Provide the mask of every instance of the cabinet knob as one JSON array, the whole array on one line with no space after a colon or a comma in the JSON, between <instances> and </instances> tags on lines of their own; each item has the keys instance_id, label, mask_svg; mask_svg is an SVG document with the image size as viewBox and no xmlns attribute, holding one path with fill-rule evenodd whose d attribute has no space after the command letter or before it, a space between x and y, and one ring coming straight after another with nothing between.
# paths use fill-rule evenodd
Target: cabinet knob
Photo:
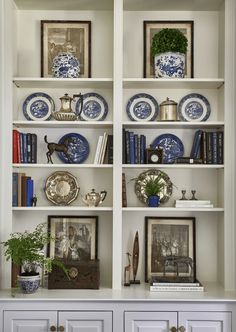
<instances>
[{"instance_id":1,"label":"cabinet knob","mask_svg":"<svg viewBox=\"0 0 236 332\"><path fill-rule=\"evenodd\" d=\"M178 329L178 331L183 332L187 331L186 330L184 326L180 326Z\"/></svg>"},{"instance_id":2,"label":"cabinet knob","mask_svg":"<svg viewBox=\"0 0 236 332\"><path fill-rule=\"evenodd\" d=\"M59 326L58 331L62 332L66 330L65 329L64 326Z\"/></svg>"},{"instance_id":3,"label":"cabinet knob","mask_svg":"<svg viewBox=\"0 0 236 332\"><path fill-rule=\"evenodd\" d=\"M50 331L56 331L57 329L55 325L51 325L53 326L50 326Z\"/></svg>"},{"instance_id":4,"label":"cabinet knob","mask_svg":"<svg viewBox=\"0 0 236 332\"><path fill-rule=\"evenodd\" d=\"M177 328L173 326L173 327L170 328L170 331L173 332L177 332Z\"/></svg>"}]
</instances>

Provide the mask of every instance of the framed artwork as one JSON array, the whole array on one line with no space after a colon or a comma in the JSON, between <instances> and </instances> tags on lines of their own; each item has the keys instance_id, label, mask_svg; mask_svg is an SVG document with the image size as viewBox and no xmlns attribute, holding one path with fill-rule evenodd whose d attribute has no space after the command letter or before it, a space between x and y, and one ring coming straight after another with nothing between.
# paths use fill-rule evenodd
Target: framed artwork
<instances>
[{"instance_id":1,"label":"framed artwork","mask_svg":"<svg viewBox=\"0 0 236 332\"><path fill-rule=\"evenodd\" d=\"M63 21L41 20L41 77L52 77L52 62L55 56L62 52L69 52L76 56L80 63L80 77L85 78L91 77L91 21Z\"/></svg>"},{"instance_id":2,"label":"framed artwork","mask_svg":"<svg viewBox=\"0 0 236 332\"><path fill-rule=\"evenodd\" d=\"M185 71L186 69L185 78L192 78L193 76L193 35L193 30L194 28L193 21L144 21L144 78L154 78L154 60L152 56L150 51L151 49L152 39L155 34L161 30L165 28L173 28L181 30L188 40L188 47L186 57L186 64Z\"/></svg>"},{"instance_id":3,"label":"framed artwork","mask_svg":"<svg viewBox=\"0 0 236 332\"><path fill-rule=\"evenodd\" d=\"M195 262L195 218L179 217L145 217L145 281L147 282L155 279L159 281L172 282L194 282L196 277Z\"/></svg>"},{"instance_id":4,"label":"framed artwork","mask_svg":"<svg viewBox=\"0 0 236 332\"><path fill-rule=\"evenodd\" d=\"M79 260L92 260L97 259L97 242L98 220L98 216L48 216L48 229L50 233L54 240L50 242L48 249L48 256L66 261Z\"/></svg>"}]
</instances>

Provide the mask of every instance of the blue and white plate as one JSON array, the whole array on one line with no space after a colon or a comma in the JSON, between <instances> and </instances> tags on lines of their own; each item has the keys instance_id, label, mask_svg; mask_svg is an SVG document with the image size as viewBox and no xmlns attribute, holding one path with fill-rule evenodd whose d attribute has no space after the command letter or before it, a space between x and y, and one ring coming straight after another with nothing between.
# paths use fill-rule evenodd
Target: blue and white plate
<instances>
[{"instance_id":1,"label":"blue and white plate","mask_svg":"<svg viewBox=\"0 0 236 332\"><path fill-rule=\"evenodd\" d=\"M151 145L151 146L155 148L159 147L163 149L163 163L167 164L172 163L174 163L175 159L184 155L184 147L182 141L175 135L167 133L168 134L163 134L159 136L155 139Z\"/></svg>"},{"instance_id":2,"label":"blue and white plate","mask_svg":"<svg viewBox=\"0 0 236 332\"><path fill-rule=\"evenodd\" d=\"M87 158L89 154L89 144L86 138L83 136L79 134L75 133L70 133L65 135L59 140L58 144L64 144L67 142L68 149L66 154L63 152L58 152L58 155L61 160L66 163L79 164L84 162Z\"/></svg>"},{"instance_id":3,"label":"blue and white plate","mask_svg":"<svg viewBox=\"0 0 236 332\"><path fill-rule=\"evenodd\" d=\"M88 121L101 121L105 119L107 115L108 111L108 105L106 101L102 96L97 93L87 93L83 95L83 107L81 112L80 115L79 114L81 105L79 99L77 102L75 106L76 114L79 115L80 121L81 120Z\"/></svg>"},{"instance_id":4,"label":"blue and white plate","mask_svg":"<svg viewBox=\"0 0 236 332\"><path fill-rule=\"evenodd\" d=\"M209 117L211 113L211 108L209 102L206 97L200 94L196 93L190 93L182 98L179 103L178 106L178 111L179 119L183 121L187 121L191 122L196 121L206 121Z\"/></svg>"},{"instance_id":5,"label":"blue and white plate","mask_svg":"<svg viewBox=\"0 0 236 332\"><path fill-rule=\"evenodd\" d=\"M148 94L144 93L139 93L130 98L127 104L126 109L127 114L129 118L133 121L151 121L155 120L158 115L159 109L158 103L157 102L155 98Z\"/></svg>"},{"instance_id":6,"label":"blue and white plate","mask_svg":"<svg viewBox=\"0 0 236 332\"><path fill-rule=\"evenodd\" d=\"M45 93L38 92L30 95L26 98L23 104L23 113L26 119L29 120L37 121L50 120L52 113L53 112L55 107L53 99L48 95Z\"/></svg>"}]
</instances>

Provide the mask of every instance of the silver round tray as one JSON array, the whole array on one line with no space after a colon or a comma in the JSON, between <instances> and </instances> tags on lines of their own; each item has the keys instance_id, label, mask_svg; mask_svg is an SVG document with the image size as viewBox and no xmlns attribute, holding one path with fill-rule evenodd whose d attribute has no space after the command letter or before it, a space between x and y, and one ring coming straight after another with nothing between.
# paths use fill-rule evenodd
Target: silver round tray
<instances>
[{"instance_id":1,"label":"silver round tray","mask_svg":"<svg viewBox=\"0 0 236 332\"><path fill-rule=\"evenodd\" d=\"M68 205L76 199L79 193L80 187L79 189L78 183L76 177L71 174L71 173L64 171L56 171L47 178L45 188L45 192L47 199L56 205Z\"/></svg>"},{"instance_id":2,"label":"silver round tray","mask_svg":"<svg viewBox=\"0 0 236 332\"><path fill-rule=\"evenodd\" d=\"M161 172L162 176L162 180L165 184L160 194L160 201L161 203L165 203L168 201L172 194L173 189L173 185L168 175L162 171L161 171L157 169L151 169L141 173L136 180L135 183L134 189L136 194L138 198L141 202L146 203L147 199L147 195L145 193L145 186L147 182L151 179L153 179L157 178L160 174Z\"/></svg>"}]
</instances>

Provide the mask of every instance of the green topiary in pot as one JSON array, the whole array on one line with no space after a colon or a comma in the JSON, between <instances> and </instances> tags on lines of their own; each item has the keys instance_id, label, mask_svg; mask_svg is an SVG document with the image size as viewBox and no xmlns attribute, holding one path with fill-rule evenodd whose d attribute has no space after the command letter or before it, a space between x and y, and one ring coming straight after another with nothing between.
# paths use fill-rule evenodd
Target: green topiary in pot
<instances>
[{"instance_id":1,"label":"green topiary in pot","mask_svg":"<svg viewBox=\"0 0 236 332\"><path fill-rule=\"evenodd\" d=\"M185 35L178 29L174 29L164 28L154 35L152 39L151 49L151 53L154 58L155 72L155 77L173 77L180 78L184 77L185 65L185 55L187 51L188 41Z\"/></svg>"}]
</instances>

